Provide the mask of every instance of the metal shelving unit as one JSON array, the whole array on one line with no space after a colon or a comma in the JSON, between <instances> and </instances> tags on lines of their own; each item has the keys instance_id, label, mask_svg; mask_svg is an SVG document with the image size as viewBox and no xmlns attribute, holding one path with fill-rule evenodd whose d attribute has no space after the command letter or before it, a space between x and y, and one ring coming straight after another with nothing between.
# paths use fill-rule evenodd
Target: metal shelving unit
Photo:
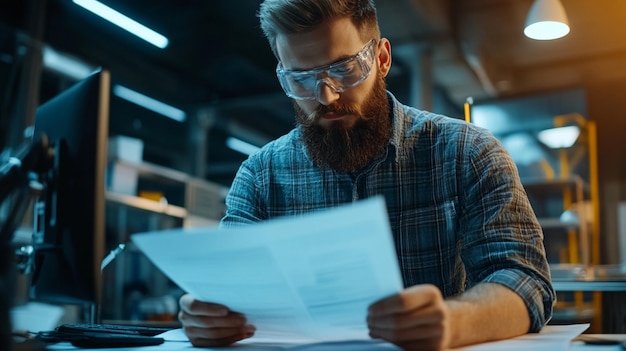
<instances>
[{"instance_id":1,"label":"metal shelving unit","mask_svg":"<svg viewBox=\"0 0 626 351\"><path fill-rule=\"evenodd\" d=\"M589 188L579 176L574 175L564 179L524 181L524 186L533 207L537 215L538 220L544 231L545 239L548 245L555 240L554 235L567 235L567 240L558 257L548 257L554 265L561 263L575 266L580 265L584 267L591 265L591 244L592 217L584 206L590 202Z\"/></svg>"},{"instance_id":2,"label":"metal shelving unit","mask_svg":"<svg viewBox=\"0 0 626 351\"><path fill-rule=\"evenodd\" d=\"M125 177L124 181L137 186L134 192L119 193L112 189L106 191L107 247L112 251L121 244L125 248L103 271L104 299L101 310L103 320L147 323L162 322L175 322L177 308L176 295L181 293L178 288L153 265L131 242L130 238L134 233L184 227L212 226L217 225L225 210L224 200L227 189L221 186L202 179L195 178L185 173L144 162L138 163L121 160L111 160L109 167L109 177ZM119 174L114 174L117 166L124 170Z\"/></svg>"},{"instance_id":3,"label":"metal shelving unit","mask_svg":"<svg viewBox=\"0 0 626 351\"><path fill-rule=\"evenodd\" d=\"M591 322L593 331L602 332L602 293L597 290L571 290L576 285L571 283L583 281L590 283L594 278L589 275L600 263L599 252L599 205L596 138L595 123L576 113L554 116L554 128L577 125L580 133L572 146L554 149L554 154L559 163L554 171L546 160L546 179L524 181L524 185L544 232L546 247L550 255L550 245L562 244L561 252L549 258L554 284L558 296L553 322ZM559 241L563 236L567 239Z\"/></svg>"}]
</instances>

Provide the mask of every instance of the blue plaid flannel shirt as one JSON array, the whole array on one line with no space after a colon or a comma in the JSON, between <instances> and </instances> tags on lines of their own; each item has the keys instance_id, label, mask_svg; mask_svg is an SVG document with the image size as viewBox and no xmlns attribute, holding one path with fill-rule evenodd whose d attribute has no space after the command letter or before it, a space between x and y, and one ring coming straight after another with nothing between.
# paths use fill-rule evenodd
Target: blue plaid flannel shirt
<instances>
[{"instance_id":1,"label":"blue plaid flannel shirt","mask_svg":"<svg viewBox=\"0 0 626 351\"><path fill-rule=\"evenodd\" d=\"M286 135L270 143L242 163L226 198L227 212L221 223L222 228L286 216L300 215L379 195L385 198L399 263L405 287L425 283L437 285L445 297L455 295L480 282L500 283L518 293L526 303L531 321L531 332L539 331L551 317L555 297L543 243L543 234L519 178L515 164L501 144L486 130L460 120L419 110L399 103L392 94L387 93L392 107L393 131L386 153L357 174L338 173L332 170L315 167L308 156L297 127Z\"/></svg>"}]
</instances>

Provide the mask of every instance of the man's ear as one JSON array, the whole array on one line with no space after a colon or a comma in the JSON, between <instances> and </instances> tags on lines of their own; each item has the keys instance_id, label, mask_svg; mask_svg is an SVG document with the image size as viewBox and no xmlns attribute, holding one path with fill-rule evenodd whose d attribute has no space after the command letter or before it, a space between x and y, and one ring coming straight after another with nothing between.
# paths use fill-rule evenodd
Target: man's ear
<instances>
[{"instance_id":1,"label":"man's ear","mask_svg":"<svg viewBox=\"0 0 626 351\"><path fill-rule=\"evenodd\" d=\"M382 75L386 77L391 67L392 60L391 51L391 46L389 40L385 38L381 38L381 39L378 45L378 56L377 58L379 69Z\"/></svg>"}]
</instances>

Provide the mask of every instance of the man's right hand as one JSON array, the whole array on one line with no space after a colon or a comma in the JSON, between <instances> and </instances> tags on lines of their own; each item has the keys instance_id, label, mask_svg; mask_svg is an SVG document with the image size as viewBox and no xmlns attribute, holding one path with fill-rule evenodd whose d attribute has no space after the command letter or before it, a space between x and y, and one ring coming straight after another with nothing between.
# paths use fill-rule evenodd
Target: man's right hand
<instances>
[{"instance_id":1,"label":"man's right hand","mask_svg":"<svg viewBox=\"0 0 626 351\"><path fill-rule=\"evenodd\" d=\"M227 346L246 338L253 336L256 329L254 326L247 324L246 318L243 314L231 311L225 306L219 304L203 302L199 301L189 294L184 294L179 301L180 307L179 318L183 329L193 346L200 347L204 347Z\"/></svg>"}]
</instances>

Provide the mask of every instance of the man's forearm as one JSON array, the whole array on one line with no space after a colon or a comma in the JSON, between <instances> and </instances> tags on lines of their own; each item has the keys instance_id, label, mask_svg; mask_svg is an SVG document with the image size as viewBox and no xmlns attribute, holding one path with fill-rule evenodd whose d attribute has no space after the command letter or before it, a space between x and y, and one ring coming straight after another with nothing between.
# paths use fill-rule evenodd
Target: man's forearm
<instances>
[{"instance_id":1,"label":"man's forearm","mask_svg":"<svg viewBox=\"0 0 626 351\"><path fill-rule=\"evenodd\" d=\"M517 336L527 333L530 326L530 319L526 305L520 296L508 288L497 283L481 283L460 295L447 299L446 303L450 309L451 347L455 347Z\"/></svg>"}]
</instances>

